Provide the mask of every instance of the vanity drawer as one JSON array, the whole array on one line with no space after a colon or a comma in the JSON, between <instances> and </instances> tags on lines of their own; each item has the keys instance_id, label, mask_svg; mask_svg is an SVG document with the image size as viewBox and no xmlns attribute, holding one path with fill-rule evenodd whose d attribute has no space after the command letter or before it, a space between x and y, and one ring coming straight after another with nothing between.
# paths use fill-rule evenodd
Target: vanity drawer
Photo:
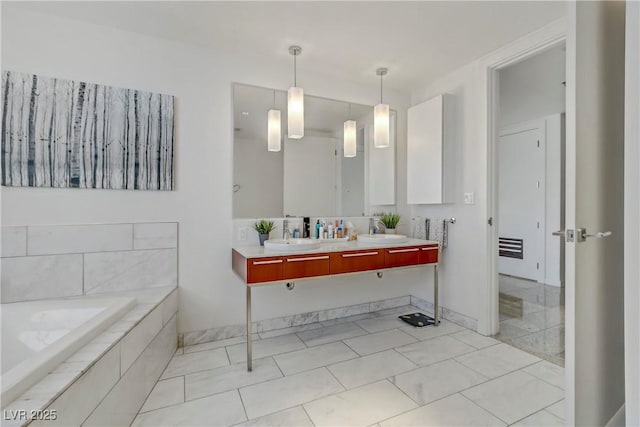
<instances>
[{"instance_id":1,"label":"vanity drawer","mask_svg":"<svg viewBox=\"0 0 640 427\"><path fill-rule=\"evenodd\" d=\"M398 248L384 249L385 261L385 267L389 268L407 266L419 264L420 256L420 247L402 247Z\"/></svg>"},{"instance_id":2,"label":"vanity drawer","mask_svg":"<svg viewBox=\"0 0 640 427\"><path fill-rule=\"evenodd\" d=\"M247 283L257 283L281 280L283 277L283 270L284 260L280 257L267 257L263 258L247 259Z\"/></svg>"},{"instance_id":3,"label":"vanity drawer","mask_svg":"<svg viewBox=\"0 0 640 427\"><path fill-rule=\"evenodd\" d=\"M437 263L439 258L439 251L438 246L431 246L427 247L422 247L419 254L419 260L420 264L430 264Z\"/></svg>"},{"instance_id":4,"label":"vanity drawer","mask_svg":"<svg viewBox=\"0 0 640 427\"><path fill-rule=\"evenodd\" d=\"M345 252L333 253L331 255L331 274L338 274L360 271L375 270L385 268L385 257L383 249L373 249L371 250L366 250Z\"/></svg>"},{"instance_id":5,"label":"vanity drawer","mask_svg":"<svg viewBox=\"0 0 640 427\"><path fill-rule=\"evenodd\" d=\"M302 279L300 278L328 275L330 272L330 258L329 254L310 254L306 255L288 256L284 257L283 274L283 279Z\"/></svg>"}]
</instances>

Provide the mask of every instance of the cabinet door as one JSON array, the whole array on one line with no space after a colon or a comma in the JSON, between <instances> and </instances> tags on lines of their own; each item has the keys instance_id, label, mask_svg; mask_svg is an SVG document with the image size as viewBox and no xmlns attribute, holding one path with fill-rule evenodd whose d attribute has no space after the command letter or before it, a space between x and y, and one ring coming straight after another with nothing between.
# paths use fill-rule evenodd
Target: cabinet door
<instances>
[{"instance_id":1,"label":"cabinet door","mask_svg":"<svg viewBox=\"0 0 640 427\"><path fill-rule=\"evenodd\" d=\"M385 267L385 260L384 251L381 249L373 249L371 250L354 251L334 253L331 254L331 264L330 268L331 274L337 274L380 269Z\"/></svg>"},{"instance_id":2,"label":"cabinet door","mask_svg":"<svg viewBox=\"0 0 640 427\"><path fill-rule=\"evenodd\" d=\"M455 117L452 97L448 95L440 95L408 109L407 162L407 204L439 204L453 202L455 176L453 168L453 162L455 137L453 121Z\"/></svg>"},{"instance_id":3,"label":"cabinet door","mask_svg":"<svg viewBox=\"0 0 640 427\"><path fill-rule=\"evenodd\" d=\"M280 257L268 257L264 258L247 259L247 283L257 283L281 280L282 278L284 260Z\"/></svg>"},{"instance_id":4,"label":"cabinet door","mask_svg":"<svg viewBox=\"0 0 640 427\"><path fill-rule=\"evenodd\" d=\"M389 268L407 266L419 264L420 247L408 247L406 248L395 248L385 249L385 267Z\"/></svg>"},{"instance_id":5,"label":"cabinet door","mask_svg":"<svg viewBox=\"0 0 640 427\"><path fill-rule=\"evenodd\" d=\"M328 275L330 271L330 258L329 254L315 254L311 255L289 256L284 257L284 270L283 279L294 279L318 276Z\"/></svg>"},{"instance_id":6,"label":"cabinet door","mask_svg":"<svg viewBox=\"0 0 640 427\"><path fill-rule=\"evenodd\" d=\"M439 252L438 246L431 246L429 247L424 247L420 248L419 259L420 264L430 264L438 262Z\"/></svg>"}]
</instances>

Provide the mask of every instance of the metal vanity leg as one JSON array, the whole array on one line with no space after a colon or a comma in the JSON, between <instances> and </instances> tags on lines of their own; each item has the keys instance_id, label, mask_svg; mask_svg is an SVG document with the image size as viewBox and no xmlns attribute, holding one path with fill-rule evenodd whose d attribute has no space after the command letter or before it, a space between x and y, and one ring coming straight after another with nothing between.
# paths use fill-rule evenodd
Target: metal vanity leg
<instances>
[{"instance_id":1,"label":"metal vanity leg","mask_svg":"<svg viewBox=\"0 0 640 427\"><path fill-rule=\"evenodd\" d=\"M252 326L251 303L251 287L247 285L246 288L246 311L247 333L247 369L250 373L252 370Z\"/></svg>"},{"instance_id":2,"label":"metal vanity leg","mask_svg":"<svg viewBox=\"0 0 640 427\"><path fill-rule=\"evenodd\" d=\"M437 264L434 264L434 325L435 327L439 326L439 314L438 293L438 269Z\"/></svg>"}]
</instances>

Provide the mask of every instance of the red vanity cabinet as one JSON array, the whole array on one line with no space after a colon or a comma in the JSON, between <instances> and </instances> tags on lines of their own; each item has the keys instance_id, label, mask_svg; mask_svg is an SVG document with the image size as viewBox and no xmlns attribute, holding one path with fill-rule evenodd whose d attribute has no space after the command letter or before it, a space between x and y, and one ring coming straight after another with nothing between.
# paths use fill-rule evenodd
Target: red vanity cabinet
<instances>
[{"instance_id":1,"label":"red vanity cabinet","mask_svg":"<svg viewBox=\"0 0 640 427\"><path fill-rule=\"evenodd\" d=\"M313 253L315 254L295 255L286 256L282 257L284 262L283 269L283 279L299 279L326 275L330 274L330 253Z\"/></svg>"},{"instance_id":2,"label":"red vanity cabinet","mask_svg":"<svg viewBox=\"0 0 640 427\"><path fill-rule=\"evenodd\" d=\"M437 263L439 258L439 250L438 245L430 245L432 246L421 247L419 255L419 264L430 264Z\"/></svg>"},{"instance_id":3,"label":"red vanity cabinet","mask_svg":"<svg viewBox=\"0 0 640 427\"><path fill-rule=\"evenodd\" d=\"M247 283L256 283L283 280L283 272L284 260L280 257L270 257L266 258L256 258L247 260Z\"/></svg>"},{"instance_id":4,"label":"red vanity cabinet","mask_svg":"<svg viewBox=\"0 0 640 427\"><path fill-rule=\"evenodd\" d=\"M331 274L337 274L373 270L377 270L385 268L384 249L370 249L368 250L347 251L331 253L330 264L330 270Z\"/></svg>"},{"instance_id":5,"label":"red vanity cabinet","mask_svg":"<svg viewBox=\"0 0 640 427\"><path fill-rule=\"evenodd\" d=\"M233 270L249 285L273 282L277 282L329 275L379 270L425 264L437 264L439 253L437 244L426 245L356 249L332 252L320 252L278 256L258 257L246 257L236 250L232 250L232 260Z\"/></svg>"},{"instance_id":6,"label":"red vanity cabinet","mask_svg":"<svg viewBox=\"0 0 640 427\"><path fill-rule=\"evenodd\" d=\"M385 268L389 268L409 266L419 264L420 247L396 247L392 248L384 248L385 260Z\"/></svg>"}]
</instances>

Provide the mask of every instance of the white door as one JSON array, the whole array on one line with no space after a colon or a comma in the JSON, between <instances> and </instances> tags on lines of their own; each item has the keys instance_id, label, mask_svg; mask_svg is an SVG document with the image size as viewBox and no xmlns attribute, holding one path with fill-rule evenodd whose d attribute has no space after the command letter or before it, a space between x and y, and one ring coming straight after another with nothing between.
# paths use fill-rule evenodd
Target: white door
<instances>
[{"instance_id":1,"label":"white door","mask_svg":"<svg viewBox=\"0 0 640 427\"><path fill-rule=\"evenodd\" d=\"M580 243L577 235L572 242L566 241L566 372L567 378L566 391L567 425L606 425L625 401L623 304L624 229L623 223L624 201L623 195L624 159L624 60L625 2L598 2L568 2L567 63L566 230L586 229L588 235L610 230L611 236L602 238L591 237Z\"/></svg>"},{"instance_id":2,"label":"white door","mask_svg":"<svg viewBox=\"0 0 640 427\"><path fill-rule=\"evenodd\" d=\"M505 133L500 136L498 144L498 152L499 244L500 248L499 265L499 272L532 280L543 281L544 277L540 276L542 259L541 251L544 247L544 214L545 196L544 192L545 162L543 133L544 129L535 128L513 133Z\"/></svg>"},{"instance_id":3,"label":"white door","mask_svg":"<svg viewBox=\"0 0 640 427\"><path fill-rule=\"evenodd\" d=\"M331 217L336 215L336 140L332 138L307 136L299 140L292 140L285 137L284 158L284 193L283 198L285 215L298 216L308 216Z\"/></svg>"}]
</instances>

